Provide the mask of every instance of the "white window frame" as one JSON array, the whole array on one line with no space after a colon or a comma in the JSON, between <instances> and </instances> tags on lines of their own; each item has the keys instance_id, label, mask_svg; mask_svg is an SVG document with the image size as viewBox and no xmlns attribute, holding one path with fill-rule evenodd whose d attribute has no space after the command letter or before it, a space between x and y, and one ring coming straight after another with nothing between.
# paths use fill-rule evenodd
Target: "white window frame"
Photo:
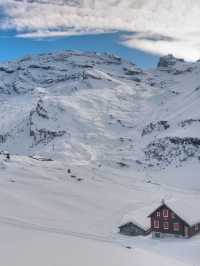
<instances>
[{"instance_id":1,"label":"white window frame","mask_svg":"<svg viewBox=\"0 0 200 266\"><path fill-rule=\"evenodd\" d=\"M156 214L157 217L160 217L160 211L157 211Z\"/></svg>"},{"instance_id":2,"label":"white window frame","mask_svg":"<svg viewBox=\"0 0 200 266\"><path fill-rule=\"evenodd\" d=\"M173 231L177 232L180 231L180 224L176 222L177 223L173 223Z\"/></svg>"},{"instance_id":3,"label":"white window frame","mask_svg":"<svg viewBox=\"0 0 200 266\"><path fill-rule=\"evenodd\" d=\"M154 228L159 229L160 228L160 224L159 220L154 220L154 224L153 222Z\"/></svg>"},{"instance_id":4,"label":"white window frame","mask_svg":"<svg viewBox=\"0 0 200 266\"><path fill-rule=\"evenodd\" d=\"M168 218L169 216L169 210L167 209L163 209L163 216L164 218Z\"/></svg>"},{"instance_id":5,"label":"white window frame","mask_svg":"<svg viewBox=\"0 0 200 266\"><path fill-rule=\"evenodd\" d=\"M165 230L169 230L169 222L163 222L163 229Z\"/></svg>"}]
</instances>

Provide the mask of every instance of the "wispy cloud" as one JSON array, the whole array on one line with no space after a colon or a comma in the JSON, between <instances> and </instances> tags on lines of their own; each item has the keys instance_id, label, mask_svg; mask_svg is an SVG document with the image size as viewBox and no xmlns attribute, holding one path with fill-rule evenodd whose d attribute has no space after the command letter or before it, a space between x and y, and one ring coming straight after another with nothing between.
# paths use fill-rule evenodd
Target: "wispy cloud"
<instances>
[{"instance_id":1,"label":"wispy cloud","mask_svg":"<svg viewBox=\"0 0 200 266\"><path fill-rule=\"evenodd\" d=\"M127 37L122 38L122 42L126 45L158 54L172 53L177 56L190 60L200 59L200 2L196 0L102 0L30 0L0 0L0 5L7 16L0 22L1 29L16 29L19 35L25 37L40 37L88 33L98 31L103 31L120 30L138 33Z\"/></svg>"}]
</instances>

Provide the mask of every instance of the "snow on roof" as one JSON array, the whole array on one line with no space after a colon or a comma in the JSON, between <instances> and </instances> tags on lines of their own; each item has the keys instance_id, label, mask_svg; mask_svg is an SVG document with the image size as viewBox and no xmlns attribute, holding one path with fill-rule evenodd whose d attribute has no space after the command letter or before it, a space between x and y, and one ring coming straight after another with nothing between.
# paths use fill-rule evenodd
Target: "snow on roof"
<instances>
[{"instance_id":1,"label":"snow on roof","mask_svg":"<svg viewBox=\"0 0 200 266\"><path fill-rule=\"evenodd\" d=\"M145 207L132 211L124 216L121 221L121 225L119 226L122 226L128 223L132 223L146 231L147 230L150 228L150 220L148 216L155 208L155 206L151 206L153 205Z\"/></svg>"},{"instance_id":2,"label":"snow on roof","mask_svg":"<svg viewBox=\"0 0 200 266\"><path fill-rule=\"evenodd\" d=\"M165 200L165 204L173 211L182 219L191 226L196 225L194 224L200 223L200 197L187 197L185 198L177 199Z\"/></svg>"}]
</instances>

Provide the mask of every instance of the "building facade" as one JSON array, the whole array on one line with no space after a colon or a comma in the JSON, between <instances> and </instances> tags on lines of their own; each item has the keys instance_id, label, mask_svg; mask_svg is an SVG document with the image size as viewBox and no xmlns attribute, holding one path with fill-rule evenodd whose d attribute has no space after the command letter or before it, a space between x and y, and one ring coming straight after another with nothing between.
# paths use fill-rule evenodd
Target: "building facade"
<instances>
[{"instance_id":1,"label":"building facade","mask_svg":"<svg viewBox=\"0 0 200 266\"><path fill-rule=\"evenodd\" d=\"M154 237L159 237L172 236L189 238L199 233L200 231L200 222L192 225L175 213L177 212L174 211L163 202L162 205L149 215L150 218L151 230Z\"/></svg>"}]
</instances>

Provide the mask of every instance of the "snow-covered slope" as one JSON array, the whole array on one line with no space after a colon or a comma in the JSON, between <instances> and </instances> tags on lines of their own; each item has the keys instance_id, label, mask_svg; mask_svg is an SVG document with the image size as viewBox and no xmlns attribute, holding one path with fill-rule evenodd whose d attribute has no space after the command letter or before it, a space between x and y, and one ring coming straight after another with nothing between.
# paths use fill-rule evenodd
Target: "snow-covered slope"
<instances>
[{"instance_id":1,"label":"snow-covered slope","mask_svg":"<svg viewBox=\"0 0 200 266\"><path fill-rule=\"evenodd\" d=\"M109 243L103 243L91 240L79 239L60 235L46 234L43 232L28 232L26 231L22 232L19 230L14 230L4 226L0 231L4 244L2 247L1 262L5 265L12 265L16 266L21 265L28 265L32 266L39 265L49 265L64 266L68 265L73 266L85 265L90 266L119 266L123 265L127 266L130 265L145 266L151 261L152 265L160 265L167 266L171 265L180 266L189 266L189 263L183 263L177 260L163 257L151 252L145 251L139 248L132 250ZM38 255L33 257L33 253ZM12 241L12 246L9 245ZM30 244L30 238L31 240L31 247Z\"/></svg>"},{"instance_id":2,"label":"snow-covered slope","mask_svg":"<svg viewBox=\"0 0 200 266\"><path fill-rule=\"evenodd\" d=\"M149 123L143 130L143 134L144 138L153 138L150 144L148 144L146 152L147 158L152 159L159 165L168 165L173 164L180 167L185 162L196 158L195 162L198 162L200 153L200 141L199 137L200 127L200 119L199 121L200 112L198 107L200 94L199 86L200 82L199 76L200 68L200 62L193 63L187 63L180 59L176 59L171 56L161 58L158 69L153 72L152 86L160 86L162 93L158 106L152 118L150 118Z\"/></svg>"},{"instance_id":3,"label":"snow-covered slope","mask_svg":"<svg viewBox=\"0 0 200 266\"><path fill-rule=\"evenodd\" d=\"M18 230L39 231L73 237L83 238L123 245L137 246L154 253L151 239L146 240L140 239L130 244L128 239L118 237L117 228L123 216L128 212L154 204L158 204L162 198L172 198L186 195L194 197L199 202L200 181L198 176L200 151L199 127L200 113L198 108L200 88L200 62L188 63L170 56L161 58L157 69L145 72L131 63L112 55L66 51L60 54L44 54L32 57L27 57L15 62L9 62L0 65L0 176L0 226L16 227ZM168 256L183 262L195 263L200 259L196 248L199 244L199 238L183 245L189 252L182 258L180 253L173 254L175 249L166 251L156 246L156 252L163 254L166 261ZM178 241L177 249L182 245Z\"/></svg>"}]
</instances>

